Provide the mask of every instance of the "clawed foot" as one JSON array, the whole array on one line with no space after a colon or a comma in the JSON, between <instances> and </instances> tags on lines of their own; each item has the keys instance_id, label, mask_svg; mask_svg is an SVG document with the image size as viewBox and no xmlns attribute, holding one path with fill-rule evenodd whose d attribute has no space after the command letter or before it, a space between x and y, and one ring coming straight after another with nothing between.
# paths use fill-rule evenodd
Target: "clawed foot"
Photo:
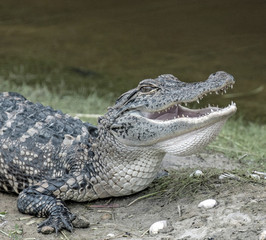
<instances>
[{"instance_id":1,"label":"clawed foot","mask_svg":"<svg viewBox=\"0 0 266 240\"><path fill-rule=\"evenodd\" d=\"M47 220L43 221L38 227L38 232L40 232L44 234L48 234L54 232L59 233L57 232L63 229L66 229L71 232L72 232L73 227L71 222L76 218L76 215L73 214L68 211L64 211L66 212L53 213L49 216Z\"/></svg>"}]
</instances>

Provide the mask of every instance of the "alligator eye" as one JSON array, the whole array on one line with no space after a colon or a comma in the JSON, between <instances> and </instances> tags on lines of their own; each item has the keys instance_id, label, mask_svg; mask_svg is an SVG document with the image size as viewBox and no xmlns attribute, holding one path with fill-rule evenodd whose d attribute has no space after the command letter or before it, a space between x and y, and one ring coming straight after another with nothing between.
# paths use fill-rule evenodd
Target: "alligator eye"
<instances>
[{"instance_id":1,"label":"alligator eye","mask_svg":"<svg viewBox=\"0 0 266 240\"><path fill-rule=\"evenodd\" d=\"M156 88L151 86L142 86L140 89L141 92L146 93L156 90Z\"/></svg>"}]
</instances>

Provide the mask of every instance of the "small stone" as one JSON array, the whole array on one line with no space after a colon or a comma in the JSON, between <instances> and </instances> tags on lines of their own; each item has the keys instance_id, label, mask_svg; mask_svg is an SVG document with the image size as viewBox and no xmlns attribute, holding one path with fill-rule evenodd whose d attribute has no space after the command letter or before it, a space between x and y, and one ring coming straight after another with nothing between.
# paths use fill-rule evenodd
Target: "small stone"
<instances>
[{"instance_id":1,"label":"small stone","mask_svg":"<svg viewBox=\"0 0 266 240\"><path fill-rule=\"evenodd\" d=\"M41 233L45 234L49 234L54 232L55 230L53 227L49 226L43 226L40 231Z\"/></svg>"},{"instance_id":2,"label":"small stone","mask_svg":"<svg viewBox=\"0 0 266 240\"><path fill-rule=\"evenodd\" d=\"M160 230L162 230L167 227L167 221L165 220L161 220L163 221L159 221L154 223L150 226L149 231L150 235L154 235L158 234Z\"/></svg>"},{"instance_id":3,"label":"small stone","mask_svg":"<svg viewBox=\"0 0 266 240\"><path fill-rule=\"evenodd\" d=\"M112 215L109 213L104 213L101 217L102 220L108 220L112 218Z\"/></svg>"},{"instance_id":4,"label":"small stone","mask_svg":"<svg viewBox=\"0 0 266 240\"><path fill-rule=\"evenodd\" d=\"M219 180L230 179L235 179L239 180L239 176L238 178L236 175L229 173L225 173L223 175L222 173L219 177Z\"/></svg>"},{"instance_id":5,"label":"small stone","mask_svg":"<svg viewBox=\"0 0 266 240\"><path fill-rule=\"evenodd\" d=\"M199 203L198 206L199 208L203 208L208 209L215 207L217 205L217 201L214 199L208 199L206 200L205 200Z\"/></svg>"},{"instance_id":6,"label":"small stone","mask_svg":"<svg viewBox=\"0 0 266 240\"><path fill-rule=\"evenodd\" d=\"M114 238L115 236L115 234L111 233L107 234L107 237L110 238Z\"/></svg>"},{"instance_id":7,"label":"small stone","mask_svg":"<svg viewBox=\"0 0 266 240\"><path fill-rule=\"evenodd\" d=\"M256 174L250 174L250 176L249 174L250 178L257 180L260 180L260 176Z\"/></svg>"},{"instance_id":8,"label":"small stone","mask_svg":"<svg viewBox=\"0 0 266 240\"><path fill-rule=\"evenodd\" d=\"M263 230L259 237L259 240L266 240L266 230Z\"/></svg>"},{"instance_id":9,"label":"small stone","mask_svg":"<svg viewBox=\"0 0 266 240\"><path fill-rule=\"evenodd\" d=\"M79 228L87 228L91 225L90 224L89 220L82 216L77 216L76 218L72 223L74 227Z\"/></svg>"},{"instance_id":10,"label":"small stone","mask_svg":"<svg viewBox=\"0 0 266 240\"><path fill-rule=\"evenodd\" d=\"M190 173L190 177L199 177L204 175L202 171L201 170L198 170L194 171L191 175Z\"/></svg>"}]
</instances>

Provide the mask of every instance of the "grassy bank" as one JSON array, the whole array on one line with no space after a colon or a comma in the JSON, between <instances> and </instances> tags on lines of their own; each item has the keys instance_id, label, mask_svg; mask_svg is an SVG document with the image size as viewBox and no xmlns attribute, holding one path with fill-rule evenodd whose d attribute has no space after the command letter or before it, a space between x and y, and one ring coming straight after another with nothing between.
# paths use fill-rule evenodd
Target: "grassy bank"
<instances>
[{"instance_id":1,"label":"grassy bank","mask_svg":"<svg viewBox=\"0 0 266 240\"><path fill-rule=\"evenodd\" d=\"M225 153L228 157L238 159L239 162L243 164L247 167L251 169L255 167L266 170L266 125L261 125L256 123L244 121L243 118L234 119L234 118L228 121L217 138L214 142L210 144L208 148L215 151L219 151Z\"/></svg>"},{"instance_id":2,"label":"grassy bank","mask_svg":"<svg viewBox=\"0 0 266 240\"><path fill-rule=\"evenodd\" d=\"M59 109L65 113L68 113L74 116L76 113L81 114L87 114L91 113L100 115L105 113L108 106L112 105L114 101L114 98L112 94L106 94L104 95L92 90L87 96L82 90L82 85L78 83L83 79L71 74L68 74L59 67L57 70L51 69L47 66L40 68L34 69L34 71L30 71L27 66L18 66L15 68L10 69L9 74L2 69L0 69L0 88L1 92L7 91L20 93L32 102L39 102L46 106L50 106L56 109ZM71 91L69 86L66 86L68 82L72 77L72 81L77 78L78 82L76 82L77 86L73 86ZM61 87L57 84L54 88L50 87L52 82L59 79L61 80ZM98 120L95 118L85 118L84 120L96 124Z\"/></svg>"}]
</instances>

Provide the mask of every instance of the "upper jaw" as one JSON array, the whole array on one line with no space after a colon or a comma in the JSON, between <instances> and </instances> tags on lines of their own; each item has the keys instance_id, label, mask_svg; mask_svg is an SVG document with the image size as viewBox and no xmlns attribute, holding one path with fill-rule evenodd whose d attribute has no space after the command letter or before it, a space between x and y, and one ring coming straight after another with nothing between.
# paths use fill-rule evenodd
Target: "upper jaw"
<instances>
[{"instance_id":1,"label":"upper jaw","mask_svg":"<svg viewBox=\"0 0 266 240\"><path fill-rule=\"evenodd\" d=\"M158 106L156 110L143 109L139 111L140 115L148 119L152 120L161 121L165 121L182 118L199 118L211 115L215 112L219 112L222 114L229 115L231 116L236 110L236 105L233 101L226 108L212 107L209 105L208 107L200 109L190 109L186 107L188 103L195 102L199 103L199 102L203 97L213 93L217 94L225 94L228 88L233 88L233 84L235 83L234 78L229 74L220 71L215 74L211 74L209 78L205 82L195 83L195 86L198 86L198 92L196 93L184 90L188 96L187 98L182 100L178 99L175 102L165 103L160 106ZM222 84L216 85L215 80L214 82L212 78L217 74L221 74L226 76L227 78ZM205 85L206 83L210 83L212 86L207 89Z\"/></svg>"}]
</instances>

